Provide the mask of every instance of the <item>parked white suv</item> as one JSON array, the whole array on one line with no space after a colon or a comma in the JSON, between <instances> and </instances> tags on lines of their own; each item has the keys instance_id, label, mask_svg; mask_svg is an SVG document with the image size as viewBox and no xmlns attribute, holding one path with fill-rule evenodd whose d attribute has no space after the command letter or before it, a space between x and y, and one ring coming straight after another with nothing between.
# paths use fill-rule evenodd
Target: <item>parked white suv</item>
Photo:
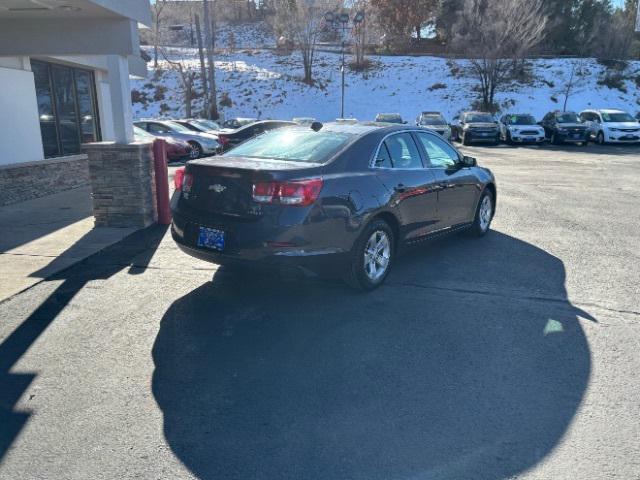
<instances>
[{"instance_id":1,"label":"parked white suv","mask_svg":"<svg viewBox=\"0 0 640 480\"><path fill-rule=\"evenodd\" d=\"M586 110L580 113L580 117L587 127L589 138L594 140L597 144L612 143L627 143L640 142L640 123L628 113L622 110L614 109L601 109L599 110Z\"/></svg>"},{"instance_id":2,"label":"parked white suv","mask_svg":"<svg viewBox=\"0 0 640 480\"><path fill-rule=\"evenodd\" d=\"M526 114L509 113L500 117L500 134L501 140L509 144L520 143L529 143L540 144L546 140L544 128L538 125L532 115Z\"/></svg>"}]
</instances>

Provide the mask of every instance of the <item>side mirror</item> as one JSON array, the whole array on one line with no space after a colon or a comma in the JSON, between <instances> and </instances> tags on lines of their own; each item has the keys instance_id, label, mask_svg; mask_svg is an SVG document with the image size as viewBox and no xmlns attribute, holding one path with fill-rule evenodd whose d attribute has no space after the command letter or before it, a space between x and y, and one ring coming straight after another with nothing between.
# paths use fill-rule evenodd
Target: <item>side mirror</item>
<instances>
[{"instance_id":1,"label":"side mirror","mask_svg":"<svg viewBox=\"0 0 640 480\"><path fill-rule=\"evenodd\" d=\"M403 121L403 124L407 124L408 122L407 121Z\"/></svg>"},{"instance_id":2,"label":"side mirror","mask_svg":"<svg viewBox=\"0 0 640 480\"><path fill-rule=\"evenodd\" d=\"M465 156L462 159L462 165L465 167L473 167L477 166L477 160L475 157Z\"/></svg>"}]
</instances>

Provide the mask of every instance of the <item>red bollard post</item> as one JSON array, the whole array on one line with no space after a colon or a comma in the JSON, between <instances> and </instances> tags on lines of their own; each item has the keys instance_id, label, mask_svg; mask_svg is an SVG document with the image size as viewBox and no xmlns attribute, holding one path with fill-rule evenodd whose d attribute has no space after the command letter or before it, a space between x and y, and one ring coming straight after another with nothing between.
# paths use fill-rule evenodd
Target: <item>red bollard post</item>
<instances>
[{"instance_id":1,"label":"red bollard post","mask_svg":"<svg viewBox=\"0 0 640 480\"><path fill-rule=\"evenodd\" d=\"M156 195L158 219L158 224L167 225L171 224L171 217L169 191L168 169L168 165L166 147L166 143L164 139L155 139L153 146L154 164L156 187Z\"/></svg>"}]
</instances>

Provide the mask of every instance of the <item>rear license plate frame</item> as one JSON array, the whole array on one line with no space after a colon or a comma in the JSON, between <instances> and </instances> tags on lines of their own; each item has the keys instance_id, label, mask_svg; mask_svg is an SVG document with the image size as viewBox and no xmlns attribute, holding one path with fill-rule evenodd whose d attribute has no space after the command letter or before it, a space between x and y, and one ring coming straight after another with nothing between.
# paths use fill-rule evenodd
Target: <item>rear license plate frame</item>
<instances>
[{"instance_id":1,"label":"rear license plate frame","mask_svg":"<svg viewBox=\"0 0 640 480\"><path fill-rule=\"evenodd\" d=\"M198 226L198 234L197 247L204 248L221 252L224 251L226 244L226 232L222 230L204 226Z\"/></svg>"}]
</instances>

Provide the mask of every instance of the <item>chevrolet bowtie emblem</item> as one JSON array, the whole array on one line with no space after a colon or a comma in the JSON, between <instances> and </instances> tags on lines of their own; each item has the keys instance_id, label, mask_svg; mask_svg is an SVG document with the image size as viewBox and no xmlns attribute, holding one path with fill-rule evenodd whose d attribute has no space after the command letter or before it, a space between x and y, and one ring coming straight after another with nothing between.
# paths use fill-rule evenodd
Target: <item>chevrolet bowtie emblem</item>
<instances>
[{"instance_id":1,"label":"chevrolet bowtie emblem","mask_svg":"<svg viewBox=\"0 0 640 480\"><path fill-rule=\"evenodd\" d=\"M209 190L211 190L217 193L222 193L228 187L218 184L214 184L209 186Z\"/></svg>"}]
</instances>

